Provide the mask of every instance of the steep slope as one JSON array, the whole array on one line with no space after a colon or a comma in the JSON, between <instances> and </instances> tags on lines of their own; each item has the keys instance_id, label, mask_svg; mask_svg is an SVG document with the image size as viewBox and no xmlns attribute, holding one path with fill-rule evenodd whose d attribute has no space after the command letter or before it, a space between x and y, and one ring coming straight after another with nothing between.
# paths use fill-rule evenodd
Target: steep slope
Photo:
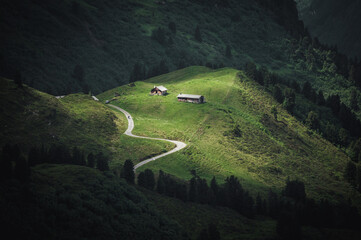
<instances>
[{"instance_id":1,"label":"steep slope","mask_svg":"<svg viewBox=\"0 0 361 240\"><path fill-rule=\"evenodd\" d=\"M309 130L279 106L277 107L278 115L276 120L271 112L272 106L277 105L276 101L257 84L246 77L242 72L227 68L214 71L204 67L190 67L184 69L136 83L134 87L125 86L116 88L99 95L100 99L104 100L113 98L114 91L120 93L119 97L114 98L113 104L121 107L131 113L134 118L135 124L134 134L180 140L186 142L189 146L183 151L175 153L160 160L149 163L146 168L156 170L161 169L182 178L187 179L191 177L190 170L196 170L199 175L209 179L214 175L221 180L232 174L240 177L243 184L254 193L258 191L264 192L270 187L280 189L283 185L286 178L299 179L305 182L307 194L314 198L341 199L338 197L354 195L355 199L359 198L343 179L343 174L348 158L344 153L315 133ZM205 95L206 104L190 104L178 102L176 97L179 93L200 94ZM149 96L149 92L152 87L161 84L168 88L169 96Z\"/></svg>"},{"instance_id":2,"label":"steep slope","mask_svg":"<svg viewBox=\"0 0 361 240\"><path fill-rule=\"evenodd\" d=\"M288 8L272 13L251 0L239 1L232 0L226 5L217 4L223 1L166 1L144 0L107 1L79 0L66 1L62 0L50 1L40 1L4 0L0 12L0 31L4 34L0 41L0 66L4 72L20 71L29 85L41 90L58 95L83 90L97 93L129 81L132 68L137 63L144 65L148 74L156 74L160 71L172 70L192 65L207 64L217 66L221 64L234 67L239 67L249 60L277 69L284 69L288 58L287 53L290 37L282 25L277 24L274 17L289 13ZM199 24L201 39L195 39L195 31ZM161 70L157 69L163 59L167 67ZM287 19L280 19L284 22L294 22ZM230 51L226 54L227 45Z\"/></svg>"},{"instance_id":3,"label":"steep slope","mask_svg":"<svg viewBox=\"0 0 361 240\"><path fill-rule=\"evenodd\" d=\"M227 240L234 239L251 239L255 240L268 239L273 239L277 237L276 231L276 221L267 218L249 219L228 208L210 206L188 202L184 202L178 199L168 197L149 191L143 190L143 194L163 213L178 222L191 238L192 239L197 239L201 231L211 223L216 224L220 233L221 239Z\"/></svg>"},{"instance_id":4,"label":"steep slope","mask_svg":"<svg viewBox=\"0 0 361 240\"><path fill-rule=\"evenodd\" d=\"M336 1L338 0L328 1L315 0L309 1L299 0L300 18L304 21L305 25L309 30L312 36L318 37L321 42L331 45L337 45L338 49L349 56L353 57L357 56L359 59L361 56L361 45L359 40L361 37L361 32L359 28L361 21L361 4L358 0Z\"/></svg>"},{"instance_id":5,"label":"steep slope","mask_svg":"<svg viewBox=\"0 0 361 240\"><path fill-rule=\"evenodd\" d=\"M3 227L2 234L6 235L10 234L15 238L38 239L184 239L179 226L173 221L158 212L152 204L140 193L124 181L109 173L103 174L99 171L85 167L76 166L43 164L33 168L31 182L25 185L14 180L0 182L0 213L0 221Z\"/></svg>"},{"instance_id":6,"label":"steep slope","mask_svg":"<svg viewBox=\"0 0 361 240\"><path fill-rule=\"evenodd\" d=\"M123 135L127 125L126 119L120 114L116 114L107 108L102 104L93 100L90 96L82 94L74 94L58 99L51 95L35 90L25 85L20 89L13 81L1 78L0 83L1 88L0 97L0 147L7 143L20 145L21 149L26 153L30 147L43 145L49 148L52 144L59 145L64 145L70 148L77 147L87 154L103 152L110 159L115 158L123 162L127 159L141 159L155 154L159 154L173 147L172 144L150 141L142 139L134 139L127 136Z\"/></svg>"}]
</instances>

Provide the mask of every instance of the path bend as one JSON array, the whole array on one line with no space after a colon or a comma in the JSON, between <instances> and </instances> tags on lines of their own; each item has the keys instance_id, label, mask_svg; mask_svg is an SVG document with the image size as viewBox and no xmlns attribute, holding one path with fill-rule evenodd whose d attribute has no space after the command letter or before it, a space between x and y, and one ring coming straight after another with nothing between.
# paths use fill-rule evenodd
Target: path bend
<instances>
[{"instance_id":1,"label":"path bend","mask_svg":"<svg viewBox=\"0 0 361 240\"><path fill-rule=\"evenodd\" d=\"M134 166L134 172L138 168L152 161L154 161L158 159L178 151L186 147L187 145L188 144L182 142L173 140L158 138L153 138L149 137L139 136L132 134L132 131L134 127L134 123L133 119L129 113L123 109L117 106L110 104L108 104L109 106L122 112L126 117L128 121L128 127L124 134L132 137L139 138L155 140L167 141L175 144L176 146L175 148L167 152L148 159L144 160L140 162Z\"/></svg>"}]
</instances>

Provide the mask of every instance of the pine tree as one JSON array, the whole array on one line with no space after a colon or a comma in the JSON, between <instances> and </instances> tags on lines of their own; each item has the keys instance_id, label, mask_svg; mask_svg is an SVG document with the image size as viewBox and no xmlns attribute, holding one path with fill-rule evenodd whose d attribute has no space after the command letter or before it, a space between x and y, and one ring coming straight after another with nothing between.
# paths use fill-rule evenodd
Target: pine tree
<instances>
[{"instance_id":1,"label":"pine tree","mask_svg":"<svg viewBox=\"0 0 361 240\"><path fill-rule=\"evenodd\" d=\"M165 44L166 46L166 34L163 28L159 27L158 29L152 31L152 35L151 37L152 39L157 41L160 44L164 46Z\"/></svg>"},{"instance_id":2,"label":"pine tree","mask_svg":"<svg viewBox=\"0 0 361 240\"><path fill-rule=\"evenodd\" d=\"M189 191L188 196L189 196L189 200L192 202L197 202L198 200L197 186L197 182L195 177L193 177L190 181Z\"/></svg>"},{"instance_id":3,"label":"pine tree","mask_svg":"<svg viewBox=\"0 0 361 240\"><path fill-rule=\"evenodd\" d=\"M101 171L108 171L109 169L108 161L105 156L104 156L102 152L98 153L95 157L97 161L96 160L97 164L97 169Z\"/></svg>"},{"instance_id":4,"label":"pine tree","mask_svg":"<svg viewBox=\"0 0 361 240\"><path fill-rule=\"evenodd\" d=\"M176 34L176 24L174 22L170 22L168 25L169 30L174 34Z\"/></svg>"},{"instance_id":5,"label":"pine tree","mask_svg":"<svg viewBox=\"0 0 361 240\"><path fill-rule=\"evenodd\" d=\"M201 232L200 232L198 237L197 240L209 240L209 235L207 229L202 229Z\"/></svg>"},{"instance_id":6,"label":"pine tree","mask_svg":"<svg viewBox=\"0 0 361 240\"><path fill-rule=\"evenodd\" d=\"M351 65L351 68L350 68L348 80L353 83L356 83L356 69L354 65Z\"/></svg>"},{"instance_id":7,"label":"pine tree","mask_svg":"<svg viewBox=\"0 0 361 240\"><path fill-rule=\"evenodd\" d=\"M352 110L357 111L359 110L358 101L357 91L354 88L351 92L350 97L350 105Z\"/></svg>"},{"instance_id":8,"label":"pine tree","mask_svg":"<svg viewBox=\"0 0 361 240\"><path fill-rule=\"evenodd\" d=\"M14 173L14 177L18 179L23 182L25 182L29 181L31 173L30 168L25 158L21 157L19 157L16 162L15 164Z\"/></svg>"},{"instance_id":9,"label":"pine tree","mask_svg":"<svg viewBox=\"0 0 361 240\"><path fill-rule=\"evenodd\" d=\"M304 201L306 198L305 187L303 182L296 180L294 180L290 181L289 179L287 179L285 188L283 192L283 194L284 196L292 198L297 201Z\"/></svg>"},{"instance_id":10,"label":"pine tree","mask_svg":"<svg viewBox=\"0 0 361 240\"><path fill-rule=\"evenodd\" d=\"M359 165L357 169L357 178L358 190L361 194L361 166Z\"/></svg>"},{"instance_id":11,"label":"pine tree","mask_svg":"<svg viewBox=\"0 0 361 240\"><path fill-rule=\"evenodd\" d=\"M155 181L154 174L151 169L147 169L144 171L146 183L145 187L150 190L153 190L155 186Z\"/></svg>"},{"instance_id":12,"label":"pine tree","mask_svg":"<svg viewBox=\"0 0 361 240\"><path fill-rule=\"evenodd\" d=\"M291 84L291 87L298 93L300 93L301 89L299 84L294 80L293 80Z\"/></svg>"},{"instance_id":13,"label":"pine tree","mask_svg":"<svg viewBox=\"0 0 361 240\"><path fill-rule=\"evenodd\" d=\"M23 78L20 72L21 71L16 71L15 75L14 76L14 81L18 88L22 88L23 86Z\"/></svg>"},{"instance_id":14,"label":"pine tree","mask_svg":"<svg viewBox=\"0 0 361 240\"><path fill-rule=\"evenodd\" d=\"M145 71L145 67L144 65L137 62L136 62L133 67L133 69L130 76L129 83L132 83L140 80L144 80L146 75Z\"/></svg>"},{"instance_id":15,"label":"pine tree","mask_svg":"<svg viewBox=\"0 0 361 240\"><path fill-rule=\"evenodd\" d=\"M251 62L247 62L245 65L245 72L247 76L251 79L255 80L257 75L257 67L255 63Z\"/></svg>"},{"instance_id":16,"label":"pine tree","mask_svg":"<svg viewBox=\"0 0 361 240\"><path fill-rule=\"evenodd\" d=\"M90 153L87 157L87 166L91 168L94 168L95 166L95 157L93 153Z\"/></svg>"},{"instance_id":17,"label":"pine tree","mask_svg":"<svg viewBox=\"0 0 361 240\"><path fill-rule=\"evenodd\" d=\"M310 111L308 114L307 119L305 121L307 126L311 129L315 130L319 129L320 125L319 121L319 117L317 113L313 111Z\"/></svg>"},{"instance_id":18,"label":"pine tree","mask_svg":"<svg viewBox=\"0 0 361 240\"><path fill-rule=\"evenodd\" d=\"M346 167L345 172L345 177L350 184L354 186L356 186L356 178L357 172L356 165L351 161L349 161Z\"/></svg>"},{"instance_id":19,"label":"pine tree","mask_svg":"<svg viewBox=\"0 0 361 240\"><path fill-rule=\"evenodd\" d=\"M185 202L188 199L187 188L186 184L177 184L176 189L176 197L181 200Z\"/></svg>"},{"instance_id":20,"label":"pine tree","mask_svg":"<svg viewBox=\"0 0 361 240\"><path fill-rule=\"evenodd\" d=\"M295 95L295 91L293 89L287 88L286 88L284 92L284 98L283 105L286 110L291 113L292 113L295 106L295 99L296 101Z\"/></svg>"},{"instance_id":21,"label":"pine tree","mask_svg":"<svg viewBox=\"0 0 361 240\"><path fill-rule=\"evenodd\" d=\"M72 77L78 81L78 83L82 83L84 81L85 71L84 73L84 68L80 65L79 64L75 66L72 74Z\"/></svg>"},{"instance_id":22,"label":"pine tree","mask_svg":"<svg viewBox=\"0 0 361 240\"><path fill-rule=\"evenodd\" d=\"M141 186L150 190L153 190L155 185L155 180L153 172L149 169L144 170L146 171L140 173L138 176L138 185Z\"/></svg>"},{"instance_id":23,"label":"pine tree","mask_svg":"<svg viewBox=\"0 0 361 240\"><path fill-rule=\"evenodd\" d=\"M199 25L196 27L196 28L194 36L195 38L198 42L202 42L202 38Z\"/></svg>"},{"instance_id":24,"label":"pine tree","mask_svg":"<svg viewBox=\"0 0 361 240\"><path fill-rule=\"evenodd\" d=\"M321 90L319 90L317 98L317 104L323 106L321 105L325 105L325 99L323 93L323 91Z\"/></svg>"},{"instance_id":25,"label":"pine tree","mask_svg":"<svg viewBox=\"0 0 361 240\"><path fill-rule=\"evenodd\" d=\"M219 191L219 187L214 176L213 177L210 184L210 189L214 198L214 202L211 204L220 204L222 200L220 199L221 197Z\"/></svg>"},{"instance_id":26,"label":"pine tree","mask_svg":"<svg viewBox=\"0 0 361 240\"><path fill-rule=\"evenodd\" d=\"M74 147L72 151L72 158L71 163L75 165L81 165L82 160L81 158L81 154L80 150L76 147Z\"/></svg>"},{"instance_id":27,"label":"pine tree","mask_svg":"<svg viewBox=\"0 0 361 240\"><path fill-rule=\"evenodd\" d=\"M31 165L31 167L41 163L41 155L39 149L35 147L33 147L29 150L28 157L28 163L30 167Z\"/></svg>"},{"instance_id":28,"label":"pine tree","mask_svg":"<svg viewBox=\"0 0 361 240\"><path fill-rule=\"evenodd\" d=\"M281 239L288 240L292 239L295 240L302 239L302 234L301 227L296 217L289 213L282 212L279 218L278 217L277 225L276 230L277 228L277 233L280 235Z\"/></svg>"},{"instance_id":29,"label":"pine tree","mask_svg":"<svg viewBox=\"0 0 361 240\"><path fill-rule=\"evenodd\" d=\"M123 171L124 177L127 181L128 183L133 184L135 183L135 179L134 166L132 161L130 160L126 160L124 163L123 167Z\"/></svg>"},{"instance_id":30,"label":"pine tree","mask_svg":"<svg viewBox=\"0 0 361 240\"><path fill-rule=\"evenodd\" d=\"M281 90L279 86L278 87L277 85L273 87L273 89L272 94L274 98L275 98L277 102L282 103L284 98Z\"/></svg>"},{"instance_id":31,"label":"pine tree","mask_svg":"<svg viewBox=\"0 0 361 240\"><path fill-rule=\"evenodd\" d=\"M277 121L278 110L277 110L276 106L272 106L271 111L271 112L274 116L275 120Z\"/></svg>"},{"instance_id":32,"label":"pine tree","mask_svg":"<svg viewBox=\"0 0 361 240\"><path fill-rule=\"evenodd\" d=\"M302 93L306 98L311 99L312 94L312 90L313 90L311 85L308 81L306 82L305 82L302 89Z\"/></svg>"},{"instance_id":33,"label":"pine tree","mask_svg":"<svg viewBox=\"0 0 361 240\"><path fill-rule=\"evenodd\" d=\"M349 142L349 134L347 130L343 128L340 128L338 133L338 137L339 141L337 142L339 142L341 146L347 146Z\"/></svg>"},{"instance_id":34,"label":"pine tree","mask_svg":"<svg viewBox=\"0 0 361 240\"><path fill-rule=\"evenodd\" d=\"M226 47L225 56L230 59L231 58L232 58L231 48L230 45L227 45Z\"/></svg>"},{"instance_id":35,"label":"pine tree","mask_svg":"<svg viewBox=\"0 0 361 240\"><path fill-rule=\"evenodd\" d=\"M137 184L142 187L146 188L146 179L145 174L146 173L143 172L139 173L139 174L137 178Z\"/></svg>"},{"instance_id":36,"label":"pine tree","mask_svg":"<svg viewBox=\"0 0 361 240\"><path fill-rule=\"evenodd\" d=\"M261 214L260 215L264 214L263 203L260 195L259 194L258 192L256 199L256 210L257 214Z\"/></svg>"},{"instance_id":37,"label":"pine tree","mask_svg":"<svg viewBox=\"0 0 361 240\"><path fill-rule=\"evenodd\" d=\"M208 230L209 238L207 239L212 240L219 240L221 239L220 234L216 225L212 223L210 225L209 223Z\"/></svg>"},{"instance_id":38,"label":"pine tree","mask_svg":"<svg viewBox=\"0 0 361 240\"><path fill-rule=\"evenodd\" d=\"M157 184L157 192L160 194L164 194L165 192L165 187L164 176L164 172L161 170L159 170L159 174Z\"/></svg>"},{"instance_id":39,"label":"pine tree","mask_svg":"<svg viewBox=\"0 0 361 240\"><path fill-rule=\"evenodd\" d=\"M83 152L81 152L80 161L80 165L82 166L86 166L87 164L85 157L85 153Z\"/></svg>"},{"instance_id":40,"label":"pine tree","mask_svg":"<svg viewBox=\"0 0 361 240\"><path fill-rule=\"evenodd\" d=\"M13 154L12 153L12 146L11 146L8 144L6 144L2 149L2 153L0 159L0 179L3 180L8 179L12 177L13 168L12 167Z\"/></svg>"}]
</instances>

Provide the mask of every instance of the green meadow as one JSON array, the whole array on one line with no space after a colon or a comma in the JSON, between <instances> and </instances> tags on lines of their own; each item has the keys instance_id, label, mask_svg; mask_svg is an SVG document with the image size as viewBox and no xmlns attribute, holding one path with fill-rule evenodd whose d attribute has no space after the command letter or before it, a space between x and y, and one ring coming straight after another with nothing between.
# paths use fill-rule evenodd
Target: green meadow
<instances>
[{"instance_id":1,"label":"green meadow","mask_svg":"<svg viewBox=\"0 0 361 240\"><path fill-rule=\"evenodd\" d=\"M221 183L228 175L234 175L240 178L243 185L254 194L258 192L265 193L269 188L273 188L277 191L283 187L286 179L298 179L305 182L307 195L316 199L325 198L337 200L345 196L351 196L353 192L344 179L343 174L348 158L346 154L306 127L283 109L276 102L261 86L250 80L240 71L229 68L214 70L198 66L190 67L143 81L136 82L134 86L126 85L115 88L99 95L100 101L112 100L112 103L126 110L132 115L135 122L134 134L143 136L158 137L183 141L188 144L186 149L145 165L139 171L149 168L155 171L162 170L183 179L191 179L191 170L196 170L197 174L209 180L214 175ZM199 94L205 96L206 104L197 104L178 102L177 97L178 93ZM165 96L150 96L149 93L154 85L164 85L168 90L169 94ZM272 106L276 106L279 113L276 120L271 112ZM120 95L114 98L115 92ZM356 195L355 199L360 197Z\"/></svg>"},{"instance_id":2,"label":"green meadow","mask_svg":"<svg viewBox=\"0 0 361 240\"><path fill-rule=\"evenodd\" d=\"M47 149L53 144L59 144L64 145L70 148L77 147L86 154L103 152L110 159L116 159L121 162L130 159L135 162L153 155L157 155L172 148L172 144L168 143L132 138L121 134L126 130L128 124L124 116L109 109L99 102L94 101L89 95L81 94L74 94L68 95L61 99L57 99L53 96L36 90L25 85L23 88L17 88L13 81L1 78L0 85L2 90L0 93L0 141L3 146L6 143L15 144L19 144L25 155L30 147L39 147L43 144ZM117 161L112 161L110 165L114 168L118 168L121 166L114 164Z\"/></svg>"}]
</instances>

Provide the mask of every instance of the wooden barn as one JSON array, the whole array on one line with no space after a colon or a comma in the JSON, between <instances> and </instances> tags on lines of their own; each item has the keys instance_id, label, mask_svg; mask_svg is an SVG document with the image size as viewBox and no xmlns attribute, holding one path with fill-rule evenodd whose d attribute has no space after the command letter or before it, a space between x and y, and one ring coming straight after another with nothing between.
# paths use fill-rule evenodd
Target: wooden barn
<instances>
[{"instance_id":1,"label":"wooden barn","mask_svg":"<svg viewBox=\"0 0 361 240\"><path fill-rule=\"evenodd\" d=\"M178 100L178 101L183 102L200 103L204 103L204 96L200 95L184 94L183 95L182 93L177 96Z\"/></svg>"},{"instance_id":2,"label":"wooden barn","mask_svg":"<svg viewBox=\"0 0 361 240\"><path fill-rule=\"evenodd\" d=\"M167 88L166 88L163 86L153 86L155 87L151 90L150 95L166 95L167 93Z\"/></svg>"}]
</instances>

